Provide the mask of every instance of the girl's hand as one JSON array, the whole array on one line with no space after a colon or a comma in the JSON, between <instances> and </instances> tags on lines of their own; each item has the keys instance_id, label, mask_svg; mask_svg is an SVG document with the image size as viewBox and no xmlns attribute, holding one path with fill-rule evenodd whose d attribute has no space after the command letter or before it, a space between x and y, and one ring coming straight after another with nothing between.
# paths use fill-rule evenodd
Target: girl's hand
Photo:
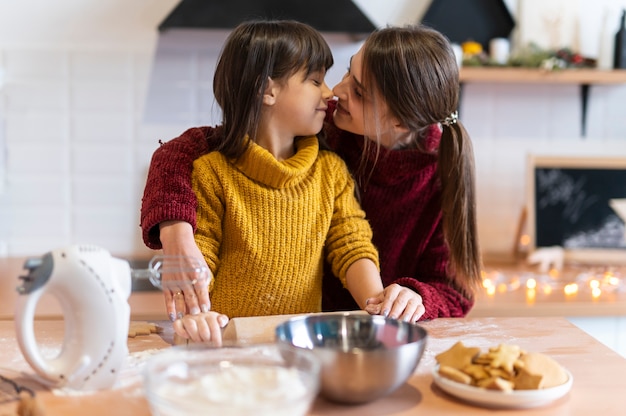
<instances>
[{"instance_id":1,"label":"girl's hand","mask_svg":"<svg viewBox=\"0 0 626 416\"><path fill-rule=\"evenodd\" d=\"M166 273L162 274L161 281L167 313L171 321L189 313L193 315L210 310L210 302L208 290L208 285L212 277L211 273L201 252L195 242L191 225L181 221L168 221L160 224L160 237L165 257L185 259L196 259L207 271L209 275L199 279L196 274L188 272ZM178 267L182 269L192 270L184 267Z\"/></svg>"},{"instance_id":2,"label":"girl's hand","mask_svg":"<svg viewBox=\"0 0 626 416\"><path fill-rule=\"evenodd\" d=\"M222 344L222 335L221 328L225 327L229 321L228 316L214 311L210 311L192 315L185 315L181 318L175 320L173 324L173 328L177 335L195 342L203 342L219 348Z\"/></svg>"},{"instance_id":3,"label":"girl's hand","mask_svg":"<svg viewBox=\"0 0 626 416\"><path fill-rule=\"evenodd\" d=\"M391 318L398 319L413 323L418 321L419 318L426 312L420 295L414 291L406 287L396 284L392 284L387 287L378 295L367 300L367 305L365 309L369 314L387 316Z\"/></svg>"}]
</instances>

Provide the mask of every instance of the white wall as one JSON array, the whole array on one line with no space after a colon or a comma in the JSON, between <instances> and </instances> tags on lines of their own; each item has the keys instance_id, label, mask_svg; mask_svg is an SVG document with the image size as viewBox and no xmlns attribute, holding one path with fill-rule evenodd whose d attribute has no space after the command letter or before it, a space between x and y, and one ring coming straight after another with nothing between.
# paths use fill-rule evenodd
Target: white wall
<instances>
[{"instance_id":1,"label":"white wall","mask_svg":"<svg viewBox=\"0 0 626 416\"><path fill-rule=\"evenodd\" d=\"M172 32L158 39L155 28L177 0L55 0L0 0L0 82L0 255L36 255L58 246L77 242L98 244L120 255L148 254L140 238L139 205L149 161L160 140L169 140L190 126L216 122L211 90L211 72L224 34L200 31ZM474 139L478 173L479 227L484 251L509 251L519 213L524 203L525 163L527 153L587 155L626 155L626 86L592 87L589 105L588 134L584 139L579 130L580 110L579 91L577 86L466 85L460 115ZM592 38L603 30L597 19L585 20L598 7L626 6L626 0L581 0L568 2L580 15L581 38ZM345 36L329 36L337 62L328 78L329 84L337 82L358 45ZM379 1L359 0L360 7L371 8L370 14L382 16L383 11L397 10L387 18L391 24L418 6L410 0ZM512 12L537 0L508 0ZM188 48L172 47L169 41L183 35ZM155 74L151 72L155 52L162 65Z\"/></svg>"}]
</instances>

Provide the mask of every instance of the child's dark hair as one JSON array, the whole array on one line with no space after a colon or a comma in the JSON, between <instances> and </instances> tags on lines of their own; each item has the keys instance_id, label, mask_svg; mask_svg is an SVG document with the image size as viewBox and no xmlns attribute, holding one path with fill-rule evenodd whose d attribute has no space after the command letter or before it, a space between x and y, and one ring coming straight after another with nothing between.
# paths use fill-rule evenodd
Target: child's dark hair
<instances>
[{"instance_id":1,"label":"child's dark hair","mask_svg":"<svg viewBox=\"0 0 626 416\"><path fill-rule=\"evenodd\" d=\"M263 95L269 79L279 82L304 69L307 76L316 71L326 70L332 66L333 60L330 48L320 33L310 26L296 21L261 21L257 20L242 23L236 27L225 42L216 69L213 82L213 87L216 100L223 112L224 140L217 149L227 156L236 158L242 155L249 144L246 135L254 139L260 118Z\"/></svg>"},{"instance_id":2,"label":"child's dark hair","mask_svg":"<svg viewBox=\"0 0 626 416\"><path fill-rule=\"evenodd\" d=\"M415 134L416 146L424 151L424 134L431 125L441 123L442 133L438 151L438 168L442 191L443 229L450 252L450 271L462 288L472 291L481 283L481 256L478 241L476 221L475 169L472 145L468 133L456 117L459 97L459 72L454 53L447 38L439 32L424 26L411 26L402 28L397 27L381 29L370 35L363 46L363 84L373 86L374 98L378 94L388 107L390 112L406 127Z\"/></svg>"}]
</instances>

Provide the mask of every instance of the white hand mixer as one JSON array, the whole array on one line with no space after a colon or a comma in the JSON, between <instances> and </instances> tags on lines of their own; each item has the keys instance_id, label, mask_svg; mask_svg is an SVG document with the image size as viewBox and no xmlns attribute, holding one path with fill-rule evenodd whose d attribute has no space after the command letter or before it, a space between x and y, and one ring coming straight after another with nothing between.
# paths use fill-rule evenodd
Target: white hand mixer
<instances>
[{"instance_id":1,"label":"white hand mixer","mask_svg":"<svg viewBox=\"0 0 626 416\"><path fill-rule=\"evenodd\" d=\"M29 258L24 265L29 274L20 277L22 285L17 288L19 295L16 304L15 322L18 342L25 359L47 385L78 390L96 390L108 388L113 386L128 354L127 340L130 316L130 307L127 301L131 291L131 275L136 278L149 278L154 286L161 288L161 278L166 256L156 256L151 260L149 270L131 270L128 262L111 256L109 252L99 247L90 245L73 245L49 252L39 258ZM35 338L34 321L37 303L45 293L56 297L62 309L64 320L64 337L60 352L56 357L50 358L43 355ZM169 272L188 272L191 267L195 275L204 278L210 275L205 265L196 259L173 256L168 268Z\"/></svg>"}]
</instances>

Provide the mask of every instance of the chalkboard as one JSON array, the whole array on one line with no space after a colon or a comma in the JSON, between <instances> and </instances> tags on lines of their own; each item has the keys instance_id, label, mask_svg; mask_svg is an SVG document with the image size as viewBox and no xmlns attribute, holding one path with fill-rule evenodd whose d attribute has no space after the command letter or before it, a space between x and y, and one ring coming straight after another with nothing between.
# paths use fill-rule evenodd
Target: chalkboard
<instances>
[{"instance_id":1,"label":"chalkboard","mask_svg":"<svg viewBox=\"0 0 626 416\"><path fill-rule=\"evenodd\" d=\"M554 246L560 246L565 249L567 257L574 260L613 263L626 263L626 158L583 158L530 156L529 161L529 201L528 205L529 231L532 249Z\"/></svg>"}]
</instances>

